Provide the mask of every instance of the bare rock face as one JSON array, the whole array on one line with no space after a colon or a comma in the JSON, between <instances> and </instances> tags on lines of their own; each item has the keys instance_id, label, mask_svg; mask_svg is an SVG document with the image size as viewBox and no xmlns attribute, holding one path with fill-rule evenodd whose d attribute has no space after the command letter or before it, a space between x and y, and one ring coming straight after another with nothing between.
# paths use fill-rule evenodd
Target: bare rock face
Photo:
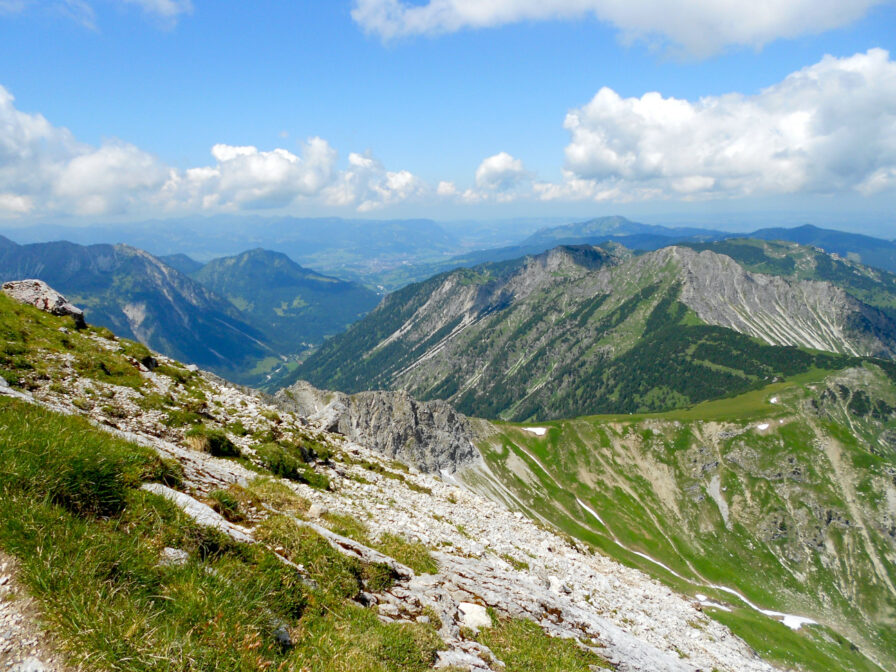
<instances>
[{"instance_id":1,"label":"bare rock face","mask_svg":"<svg viewBox=\"0 0 896 672\"><path fill-rule=\"evenodd\" d=\"M424 473L455 472L482 459L474 445L475 431L471 420L443 401L420 402L413 399L404 391L372 391L348 395L343 393L318 390L308 383L302 381L280 391L274 396L274 403L285 410L298 413L323 429L340 433L351 440L368 446L390 457L415 467Z\"/></svg>"},{"instance_id":2,"label":"bare rock face","mask_svg":"<svg viewBox=\"0 0 896 672\"><path fill-rule=\"evenodd\" d=\"M22 303L32 305L51 314L61 316L69 315L73 317L79 329L86 327L83 311L69 302L64 296L57 292L44 282L36 279L26 279L26 280L6 282L2 287L3 292L13 299Z\"/></svg>"},{"instance_id":3,"label":"bare rock face","mask_svg":"<svg viewBox=\"0 0 896 672\"><path fill-rule=\"evenodd\" d=\"M668 258L674 258L681 267L682 289L681 300L709 324L725 327L758 338L772 345L793 345L857 356L873 356L891 359L896 355L896 325L879 310L863 303L829 282L800 280L748 272L729 257L709 251L697 252L687 248L671 247L652 254L659 266Z\"/></svg>"}]
</instances>

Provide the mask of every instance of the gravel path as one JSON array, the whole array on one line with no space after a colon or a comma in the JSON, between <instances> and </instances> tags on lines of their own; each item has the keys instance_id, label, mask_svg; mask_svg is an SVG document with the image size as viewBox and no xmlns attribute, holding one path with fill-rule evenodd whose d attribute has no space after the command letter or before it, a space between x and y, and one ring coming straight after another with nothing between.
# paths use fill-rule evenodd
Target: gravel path
<instances>
[{"instance_id":1,"label":"gravel path","mask_svg":"<svg viewBox=\"0 0 896 672\"><path fill-rule=\"evenodd\" d=\"M0 551L0 672L67 672L68 668L64 665L51 637L40 625L40 614L36 604L28 595L16 579L16 560Z\"/></svg>"}]
</instances>

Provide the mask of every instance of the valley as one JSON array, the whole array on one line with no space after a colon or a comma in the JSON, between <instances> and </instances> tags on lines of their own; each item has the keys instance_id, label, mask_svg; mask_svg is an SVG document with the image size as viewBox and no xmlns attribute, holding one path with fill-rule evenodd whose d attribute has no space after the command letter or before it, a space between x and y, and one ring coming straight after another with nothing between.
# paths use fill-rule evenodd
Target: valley
<instances>
[{"instance_id":1,"label":"valley","mask_svg":"<svg viewBox=\"0 0 896 672\"><path fill-rule=\"evenodd\" d=\"M810 669L865 669L843 657L855 646L886 668L893 655L890 633L896 602L893 533L896 516L896 454L887 442L892 422L893 382L873 366L806 376L723 402L709 402L688 411L644 416L599 416L554 422L536 428L498 424L494 433L478 443L489 468L462 475L471 487L591 544L605 553L656 576L703 601L706 612L730 626L759 651L791 665L802 663ZM760 610L796 615L822 624L791 631L786 625L759 617ZM802 660L794 652L804 650L807 638L816 650Z\"/></svg>"}]
</instances>

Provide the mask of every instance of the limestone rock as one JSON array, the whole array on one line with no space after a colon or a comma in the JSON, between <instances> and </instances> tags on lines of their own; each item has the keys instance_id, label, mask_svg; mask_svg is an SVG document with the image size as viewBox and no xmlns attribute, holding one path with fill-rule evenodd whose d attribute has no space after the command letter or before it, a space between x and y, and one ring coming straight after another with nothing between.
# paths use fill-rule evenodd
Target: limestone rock
<instances>
[{"instance_id":1,"label":"limestone rock","mask_svg":"<svg viewBox=\"0 0 896 672\"><path fill-rule=\"evenodd\" d=\"M185 551L175 548L165 547L162 552L161 564L164 566L178 566L186 564L189 558L189 554Z\"/></svg>"},{"instance_id":2,"label":"limestone rock","mask_svg":"<svg viewBox=\"0 0 896 672\"><path fill-rule=\"evenodd\" d=\"M31 657L13 666L11 672L47 672L47 667L43 662L37 658Z\"/></svg>"},{"instance_id":3,"label":"limestone rock","mask_svg":"<svg viewBox=\"0 0 896 672\"><path fill-rule=\"evenodd\" d=\"M15 300L23 303L28 304L55 315L64 316L69 315L73 317L78 328L84 328L86 324L82 310L69 302L64 296L57 292L44 282L37 279L29 279L25 280L7 282L2 285L3 292Z\"/></svg>"},{"instance_id":4,"label":"limestone rock","mask_svg":"<svg viewBox=\"0 0 896 672\"><path fill-rule=\"evenodd\" d=\"M218 529L239 542L253 543L254 539L247 529L229 522L208 506L187 495L157 483L149 483L142 486L143 490L160 495L172 501L188 515L201 525Z\"/></svg>"},{"instance_id":5,"label":"limestone rock","mask_svg":"<svg viewBox=\"0 0 896 672\"><path fill-rule=\"evenodd\" d=\"M482 628L487 628L492 626L492 620L485 607L480 605L466 602L460 602L457 607L461 613L461 625L472 630L477 631Z\"/></svg>"},{"instance_id":6,"label":"limestone rock","mask_svg":"<svg viewBox=\"0 0 896 672\"><path fill-rule=\"evenodd\" d=\"M278 392L274 398L274 403L284 410L298 413L323 429L337 432L352 440L416 468L425 473L455 472L482 460L473 443L476 436L472 421L442 401L419 402L413 399L404 391L371 391L348 395L343 393L318 390L308 383L301 381Z\"/></svg>"}]
</instances>

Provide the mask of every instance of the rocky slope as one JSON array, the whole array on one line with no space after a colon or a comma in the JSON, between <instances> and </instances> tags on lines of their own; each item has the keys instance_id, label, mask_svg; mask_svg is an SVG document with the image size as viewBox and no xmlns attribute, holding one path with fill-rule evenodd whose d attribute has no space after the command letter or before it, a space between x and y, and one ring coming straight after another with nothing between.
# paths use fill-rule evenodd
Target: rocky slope
<instances>
[{"instance_id":1,"label":"rocky slope","mask_svg":"<svg viewBox=\"0 0 896 672\"><path fill-rule=\"evenodd\" d=\"M452 474L482 461L473 441L487 424L463 416L444 401L419 402L412 399L406 392L372 391L349 395L342 393L318 390L303 380L274 394L273 402L280 408L307 418L310 422L414 467L425 473Z\"/></svg>"},{"instance_id":2,"label":"rocky slope","mask_svg":"<svg viewBox=\"0 0 896 672\"><path fill-rule=\"evenodd\" d=\"M433 622L443 645L434 663L474 670L504 669L483 632L496 624L482 607L489 607L498 619L528 618L553 636L573 639L618 670L691 671L711 669L764 672L773 669L692 600L563 536L527 521L524 516L436 477L408 471L367 447L309 425L303 417L271 407L264 399L157 354L151 371L142 362L150 362L137 345L93 329L72 332L70 318L38 315L35 309L15 306L0 296L5 336L3 374L0 396L13 396L6 404L36 404L55 413L85 416L105 431L149 447L180 464L185 476L179 491L157 483L146 488L170 500L203 525L211 525L240 542L261 546L288 563L288 551L265 542L272 510L348 556L387 565L395 578L393 585L355 596L387 623ZM372 548L391 534L427 547L437 566L433 573L416 571ZM313 446L298 480L276 480L266 468L274 443L284 450L296 443ZM230 523L200 501L223 487L245 499L243 522ZM364 522L370 536L360 542L336 531L348 515ZM316 568L292 564L302 582L321 588L306 576ZM167 562L177 562L183 551L159 548ZM210 451L237 457L214 457ZM132 646L125 635L120 645Z\"/></svg>"},{"instance_id":3,"label":"rocky slope","mask_svg":"<svg viewBox=\"0 0 896 672\"><path fill-rule=\"evenodd\" d=\"M331 340L294 374L317 385L353 392L375 388L402 389L421 399L447 399L467 414L514 419L564 417L599 412L627 412L673 408L750 389L769 380L819 366L837 368L831 356L815 355L779 346L813 348L840 355L891 357L896 350L896 323L885 312L831 282L750 272L726 255L674 246L636 257L618 246L608 248L562 247L525 259L451 272L396 292L345 334ZM889 301L895 294L882 284L878 289Z\"/></svg>"}]
</instances>

